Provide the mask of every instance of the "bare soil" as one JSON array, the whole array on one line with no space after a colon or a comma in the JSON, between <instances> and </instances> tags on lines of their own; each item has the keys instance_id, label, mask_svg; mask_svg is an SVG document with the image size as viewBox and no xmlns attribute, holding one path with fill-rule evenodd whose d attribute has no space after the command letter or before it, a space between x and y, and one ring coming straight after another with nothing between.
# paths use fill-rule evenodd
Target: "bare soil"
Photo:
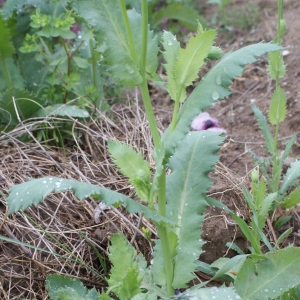
<instances>
[{"instance_id":1,"label":"bare soil","mask_svg":"<svg viewBox=\"0 0 300 300\"><path fill-rule=\"evenodd\" d=\"M72 147L67 147L64 152L60 149L35 142L25 144L20 141L21 135L40 126L36 123L28 123L15 129L7 135L0 136L0 190L5 196L13 185L32 178L51 175L66 178L75 178L123 192L130 196L134 196L131 187L118 172L111 162L106 150L106 141L110 139L119 139L132 144L137 149L141 149L153 166L151 155L152 146L145 115L142 109L134 104L134 95L129 95L126 103L114 106L113 113L105 114L100 113L100 118L87 125L74 121L74 139L77 133L81 135ZM226 99L215 104L209 111L227 131L228 137L220 152L220 161L211 175L215 180L209 195L219 200L248 221L251 215L242 194L242 187L250 188L249 174L255 165L248 151L250 149L263 158L267 156L265 144L250 105L255 104L267 115L274 84L267 74L267 58L262 56L256 64L248 66L244 74L235 80L231 87L233 94ZM106 210L97 220L97 204L92 198L80 203L71 193L50 195L39 207L26 210L27 214L87 264L105 277L105 267L98 259L93 247L97 248L102 255L108 270L109 264L105 257L110 235L117 231L122 231L137 249L149 258L153 247L137 229L143 226L152 231L152 239L156 237L155 229L150 222L140 219L140 215L129 215L121 209ZM46 275L55 272L81 279L86 286L100 289L106 284L84 266L32 249L24 249L10 242L0 240L0 299L49 299L44 287ZM282 147L291 135L300 132L300 93L298 81L300 77L300 18L300 2L296 0L285 0L284 16L287 22L288 31L283 41L288 51L284 58L287 65L287 75L279 81L287 95L287 118L281 127L280 136ZM226 243L236 243L243 250L250 246L230 215L215 207L209 207L204 224L202 238L207 242L200 260L210 263L223 256L229 257L236 254L226 247ZM0 193L0 234L69 257L68 253L20 212L8 217L5 198ZM225 52L264 40L269 42L276 34L276 0L255 0L259 6L261 22L251 30L237 30L233 35L219 34L217 42ZM163 91L153 87L151 91L156 115L162 130L170 123L172 104ZM300 246L298 231L300 225L296 214L292 214L292 218L287 226L292 226L294 231L286 242ZM292 149L291 158L297 158L300 153L300 148L296 145ZM208 18L216 11L210 6L206 6L204 12ZM242 8L244 1L233 1L232 8ZM267 228L269 237L272 242L271 228Z\"/></svg>"}]
</instances>

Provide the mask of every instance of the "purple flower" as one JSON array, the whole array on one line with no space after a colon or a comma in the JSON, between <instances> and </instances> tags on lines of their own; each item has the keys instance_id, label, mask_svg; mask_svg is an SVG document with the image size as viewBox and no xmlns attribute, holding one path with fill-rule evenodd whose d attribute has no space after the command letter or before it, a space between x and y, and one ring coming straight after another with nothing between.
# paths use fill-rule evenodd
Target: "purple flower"
<instances>
[{"instance_id":1,"label":"purple flower","mask_svg":"<svg viewBox=\"0 0 300 300\"><path fill-rule=\"evenodd\" d=\"M226 130L223 128L219 127L217 119L210 117L209 113L205 112L201 113L192 121L192 122L191 126L192 130L197 130L195 131L202 130L207 130L215 132L224 133L226 134Z\"/></svg>"}]
</instances>

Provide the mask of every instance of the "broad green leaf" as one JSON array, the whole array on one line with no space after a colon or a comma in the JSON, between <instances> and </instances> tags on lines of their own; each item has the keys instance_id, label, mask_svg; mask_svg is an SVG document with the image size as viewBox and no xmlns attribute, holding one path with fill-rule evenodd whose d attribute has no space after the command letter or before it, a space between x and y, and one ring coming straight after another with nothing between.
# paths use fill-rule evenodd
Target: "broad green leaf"
<instances>
[{"instance_id":1,"label":"broad green leaf","mask_svg":"<svg viewBox=\"0 0 300 300\"><path fill-rule=\"evenodd\" d=\"M123 204L129 213L135 213L139 212L144 214L144 216L157 222L162 222L166 224L170 224L168 219L160 216L149 208L120 193L95 185L70 179L66 179L55 177L45 177L38 179L32 179L28 181L14 186L10 189L8 198L7 199L9 209L8 213L11 214L21 209L24 210L33 204L36 206L52 192L63 192L72 189L78 199L82 200L90 196L91 196L100 200L109 206L114 204L114 206ZM175 224L171 221L172 224Z\"/></svg>"},{"instance_id":2,"label":"broad green leaf","mask_svg":"<svg viewBox=\"0 0 300 300\"><path fill-rule=\"evenodd\" d=\"M274 149L274 141L272 136L268 125L265 117L262 113L261 110L254 105L252 104L251 106L253 111L260 126L260 128L264 136L264 137L267 147L268 150L271 155L275 154Z\"/></svg>"},{"instance_id":3,"label":"broad green leaf","mask_svg":"<svg viewBox=\"0 0 300 300\"><path fill-rule=\"evenodd\" d=\"M6 23L2 18L1 13L0 15L0 56L1 60L4 60L11 57L15 51L15 50L11 41L10 31L9 30L6 25Z\"/></svg>"},{"instance_id":4,"label":"broad green leaf","mask_svg":"<svg viewBox=\"0 0 300 300\"><path fill-rule=\"evenodd\" d=\"M283 90L283 89L278 86L274 92L272 96L272 100L270 106L269 116L269 120L272 125L275 125L284 121L286 113L286 96Z\"/></svg>"},{"instance_id":5,"label":"broad green leaf","mask_svg":"<svg viewBox=\"0 0 300 300\"><path fill-rule=\"evenodd\" d=\"M12 88L6 90L4 94L0 94L0 106L3 110L0 111L1 119L2 121L9 122L11 119L11 125L15 125L19 123L17 116L16 109L18 113L21 120L22 121L29 118L33 116L34 113L42 107L42 101L34 95L29 93L29 92L24 90L20 90L16 88ZM15 109L14 102L15 101L16 108Z\"/></svg>"},{"instance_id":6,"label":"broad green leaf","mask_svg":"<svg viewBox=\"0 0 300 300\"><path fill-rule=\"evenodd\" d=\"M51 299L52 300L62 300L60 299L69 300L98 300L100 295L97 292L95 288L88 290L79 279L67 277L62 275L55 274L51 274L47 276L46 283L46 288Z\"/></svg>"},{"instance_id":7,"label":"broad green leaf","mask_svg":"<svg viewBox=\"0 0 300 300\"><path fill-rule=\"evenodd\" d=\"M285 176L283 177L283 181L279 190L279 202L283 201L283 199L289 187L293 184L294 180L300 177L300 161L296 161L292 163L290 167L287 171Z\"/></svg>"},{"instance_id":8,"label":"broad green leaf","mask_svg":"<svg viewBox=\"0 0 300 300\"><path fill-rule=\"evenodd\" d=\"M261 260L253 260L248 258L238 273L235 283L235 287L239 295L244 299L254 300L273 299L279 296L290 289L300 284L299 268L300 264L300 248L291 247L272 253L265 254L265 259Z\"/></svg>"},{"instance_id":9,"label":"broad green leaf","mask_svg":"<svg viewBox=\"0 0 300 300\"><path fill-rule=\"evenodd\" d=\"M108 1L102 0L97 1L89 0L71 0L72 8L87 21L87 23L95 29L95 35L98 41L102 42L104 56L108 65L110 66L110 70L119 81L119 84L133 86L138 85L142 82L142 78L139 72L139 62L141 54L142 44L142 19L140 14L133 10L127 12L133 36L136 58L130 46L122 16L121 10L118 0L112 0ZM153 75L156 71L158 63L157 55L158 51L157 41L156 37L153 37L153 32L148 30L148 42L146 68L146 72Z\"/></svg>"},{"instance_id":10,"label":"broad green leaf","mask_svg":"<svg viewBox=\"0 0 300 300\"><path fill-rule=\"evenodd\" d=\"M142 200L148 202L150 193L151 185L151 175L149 163L143 159L141 152L137 153L132 146L128 146L117 141L108 141L108 149L110 153L114 160L114 162L119 168L122 174L129 178L129 182L134 186L137 194Z\"/></svg>"},{"instance_id":11,"label":"broad green leaf","mask_svg":"<svg viewBox=\"0 0 300 300\"><path fill-rule=\"evenodd\" d=\"M298 187L290 193L284 200L281 204L282 205L287 209L295 206L300 203L300 187Z\"/></svg>"},{"instance_id":12,"label":"broad green leaf","mask_svg":"<svg viewBox=\"0 0 300 300\"><path fill-rule=\"evenodd\" d=\"M41 109L34 114L35 117L43 117L53 115L65 117L66 116L77 118L88 118L89 114L86 110L82 109L75 105L57 104L55 105L46 107Z\"/></svg>"},{"instance_id":13,"label":"broad green leaf","mask_svg":"<svg viewBox=\"0 0 300 300\"><path fill-rule=\"evenodd\" d=\"M108 279L108 283L113 293L117 295L121 299L131 299L140 292L140 285L144 276L139 272L139 266L138 262L135 258L137 255L136 251L134 247L128 243L124 236L119 233L117 233L112 236L110 240L111 242L109 258L113 266L110 273L110 278Z\"/></svg>"},{"instance_id":14,"label":"broad green leaf","mask_svg":"<svg viewBox=\"0 0 300 300\"><path fill-rule=\"evenodd\" d=\"M204 218L203 214L207 204L205 196L212 183L212 179L206 175L212 170L219 157L216 154L224 138L215 133L207 131L195 131L187 135L186 139L182 140L177 149L174 155L170 160L169 167L173 172L167 176L167 216L177 224L177 227L172 230L178 237L178 244L176 258L174 262L174 273L173 288L184 288L188 282L194 278L193 273L196 267L196 262L202 252L203 241L199 240L201 235L200 229Z\"/></svg>"},{"instance_id":15,"label":"broad green leaf","mask_svg":"<svg viewBox=\"0 0 300 300\"><path fill-rule=\"evenodd\" d=\"M79 68L86 68L90 66L90 63L89 65L88 60L77 56L75 56L73 57L74 61Z\"/></svg>"},{"instance_id":16,"label":"broad green leaf","mask_svg":"<svg viewBox=\"0 0 300 300\"><path fill-rule=\"evenodd\" d=\"M204 28L205 27L207 26L205 19L194 9L188 6L184 5L180 3L172 3L167 6L162 8L152 14L151 15L151 22L153 25L153 27L156 27L160 25L160 24L165 18L179 21L179 22L190 30L192 31L196 31L198 26L198 20Z\"/></svg>"},{"instance_id":17,"label":"broad green leaf","mask_svg":"<svg viewBox=\"0 0 300 300\"><path fill-rule=\"evenodd\" d=\"M274 80L276 80L277 75L279 79L280 78L283 78L286 72L286 67L283 60L281 53L281 51L276 51L272 53L269 53L269 55L268 62L269 60L268 68L268 72L270 77Z\"/></svg>"},{"instance_id":18,"label":"broad green leaf","mask_svg":"<svg viewBox=\"0 0 300 300\"><path fill-rule=\"evenodd\" d=\"M279 45L259 43L245 47L234 52L230 52L224 55L217 65L212 68L200 82L185 102L182 108L179 112L175 129L170 133L168 128L161 139L163 144L161 152L156 153L157 161L166 161L174 152L174 148L184 137L188 132L193 119L201 112L210 107L212 103L222 99L230 94L231 92L228 88L234 78L243 72L245 64L256 62L258 56L265 54L265 53L275 51L282 48Z\"/></svg>"}]
</instances>

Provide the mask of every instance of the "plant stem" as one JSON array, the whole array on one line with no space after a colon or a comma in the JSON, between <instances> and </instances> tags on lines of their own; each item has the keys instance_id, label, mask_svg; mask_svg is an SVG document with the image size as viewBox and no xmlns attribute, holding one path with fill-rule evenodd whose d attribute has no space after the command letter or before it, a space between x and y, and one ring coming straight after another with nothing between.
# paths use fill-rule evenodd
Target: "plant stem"
<instances>
[{"instance_id":1,"label":"plant stem","mask_svg":"<svg viewBox=\"0 0 300 300\"><path fill-rule=\"evenodd\" d=\"M130 51L131 56L135 63L138 64L138 57L136 51L135 44L134 46L134 41L131 29L128 17L124 0L119 0L119 2L121 9L123 19L125 26L126 31L129 43Z\"/></svg>"},{"instance_id":2,"label":"plant stem","mask_svg":"<svg viewBox=\"0 0 300 300\"><path fill-rule=\"evenodd\" d=\"M142 6L142 48L140 62L139 67L140 65L140 74L142 77L143 81L140 86L140 88L144 104L145 109L149 124L154 144L157 149L160 147L160 136L157 127L150 98L149 93L146 76L146 67L147 51L148 29L148 14L147 1L145 0L141 0Z\"/></svg>"},{"instance_id":3,"label":"plant stem","mask_svg":"<svg viewBox=\"0 0 300 300\"><path fill-rule=\"evenodd\" d=\"M150 98L149 93L147 82L145 78L144 78L142 83L140 86L140 90L142 95L144 106L148 120L154 144L157 149L160 147L160 136L157 127L155 119L151 102Z\"/></svg>"}]
</instances>

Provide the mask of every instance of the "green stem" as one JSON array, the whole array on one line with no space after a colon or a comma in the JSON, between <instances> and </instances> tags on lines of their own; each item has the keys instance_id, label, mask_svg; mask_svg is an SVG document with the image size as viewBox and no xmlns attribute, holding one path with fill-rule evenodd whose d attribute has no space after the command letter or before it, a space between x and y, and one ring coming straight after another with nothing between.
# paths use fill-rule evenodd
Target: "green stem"
<instances>
[{"instance_id":1,"label":"green stem","mask_svg":"<svg viewBox=\"0 0 300 300\"><path fill-rule=\"evenodd\" d=\"M97 89L98 93L98 94L95 100L95 104L96 108L99 108L101 100L101 96L100 95L102 94L98 89L97 69L97 61L96 54L94 50L94 44L92 39L90 39L89 42L90 53L91 59L91 66L93 82L94 87Z\"/></svg>"},{"instance_id":2,"label":"green stem","mask_svg":"<svg viewBox=\"0 0 300 300\"><path fill-rule=\"evenodd\" d=\"M160 147L160 136L157 127L150 98L149 93L146 76L146 67L147 51L148 29L148 14L147 1L145 0L141 0L142 6L142 48L140 62L140 74L143 80L140 86L140 88L144 104L145 109L149 124L154 144L157 149Z\"/></svg>"},{"instance_id":3,"label":"green stem","mask_svg":"<svg viewBox=\"0 0 300 300\"><path fill-rule=\"evenodd\" d=\"M170 133L175 129L177 121L177 116L179 109L180 100L182 91L184 87L185 86L181 85L177 95L173 111L173 113L171 125Z\"/></svg>"},{"instance_id":4,"label":"green stem","mask_svg":"<svg viewBox=\"0 0 300 300\"><path fill-rule=\"evenodd\" d=\"M160 136L157 127L154 115L149 93L147 82L145 78L144 77L142 84L140 85L140 89L142 96L143 101L145 110L148 120L154 144L157 149L160 147Z\"/></svg>"},{"instance_id":5,"label":"green stem","mask_svg":"<svg viewBox=\"0 0 300 300\"><path fill-rule=\"evenodd\" d=\"M158 234L160 238L161 242L164 260L164 267L166 275L167 291L169 297L174 295L174 288L172 287L173 275L173 265L172 260L170 256L170 249L168 239L167 231L164 225L157 225Z\"/></svg>"},{"instance_id":6,"label":"green stem","mask_svg":"<svg viewBox=\"0 0 300 300\"><path fill-rule=\"evenodd\" d=\"M10 88L14 87L13 86L13 84L11 80L10 74L9 74L5 60L1 54L0 57L0 61L4 75L7 87Z\"/></svg>"},{"instance_id":7,"label":"green stem","mask_svg":"<svg viewBox=\"0 0 300 300\"><path fill-rule=\"evenodd\" d=\"M126 7L124 0L119 0L119 2L121 9L123 19L125 26L126 31L129 43L131 57L137 65L138 61L138 57L136 51L135 44L134 46L134 41L131 29L128 17Z\"/></svg>"}]
</instances>

